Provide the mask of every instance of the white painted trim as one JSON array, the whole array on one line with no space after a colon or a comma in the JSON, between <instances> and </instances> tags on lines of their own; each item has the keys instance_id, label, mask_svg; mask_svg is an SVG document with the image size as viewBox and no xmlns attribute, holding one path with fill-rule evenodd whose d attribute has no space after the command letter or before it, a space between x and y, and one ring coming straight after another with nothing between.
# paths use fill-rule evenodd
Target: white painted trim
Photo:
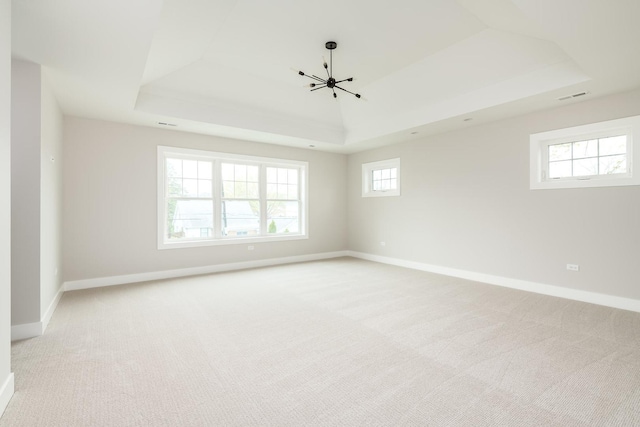
<instances>
[{"instance_id":1,"label":"white painted trim","mask_svg":"<svg viewBox=\"0 0 640 427\"><path fill-rule=\"evenodd\" d=\"M65 282L63 286L64 291L69 291L124 284L181 277L246 269L270 266L327 259L348 256L348 251L331 252L269 259L225 264L214 265L162 271L96 278Z\"/></svg>"},{"instance_id":2,"label":"white painted trim","mask_svg":"<svg viewBox=\"0 0 640 427\"><path fill-rule=\"evenodd\" d=\"M27 339L37 337L43 335L44 332L43 323L41 320L40 322L28 323L26 324L12 325L11 330L11 341L15 341Z\"/></svg>"},{"instance_id":3,"label":"white painted trim","mask_svg":"<svg viewBox=\"0 0 640 427\"><path fill-rule=\"evenodd\" d=\"M63 289L60 289L51 303L41 320L38 322L16 325L11 326L11 341L15 341L37 337L43 335L58 304L64 292Z\"/></svg>"},{"instance_id":4,"label":"white painted trim","mask_svg":"<svg viewBox=\"0 0 640 427\"><path fill-rule=\"evenodd\" d=\"M0 417L1 417L9 402L14 393L14 387L15 389L14 380L14 374L10 373L0 388Z\"/></svg>"},{"instance_id":5,"label":"white painted trim","mask_svg":"<svg viewBox=\"0 0 640 427\"><path fill-rule=\"evenodd\" d=\"M357 258L424 271L505 287L541 294L600 305L636 312L640 312L640 300L633 299L580 290L504 277L440 266L376 255L352 251L348 251L348 255Z\"/></svg>"},{"instance_id":6,"label":"white painted trim","mask_svg":"<svg viewBox=\"0 0 640 427\"><path fill-rule=\"evenodd\" d=\"M42 318L42 325L43 334L46 329L49 323L52 316L55 311L62 296L65 291L61 288L58 292L49 306L47 310L44 314Z\"/></svg>"}]
</instances>

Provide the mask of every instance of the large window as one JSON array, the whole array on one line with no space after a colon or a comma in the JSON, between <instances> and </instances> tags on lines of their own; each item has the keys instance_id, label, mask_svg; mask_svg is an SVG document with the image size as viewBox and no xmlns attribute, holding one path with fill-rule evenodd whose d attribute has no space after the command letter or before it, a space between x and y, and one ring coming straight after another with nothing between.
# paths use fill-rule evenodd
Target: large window
<instances>
[{"instance_id":1,"label":"large window","mask_svg":"<svg viewBox=\"0 0 640 427\"><path fill-rule=\"evenodd\" d=\"M533 189L592 187L631 185L640 185L640 174L633 174L633 163L638 161L638 149L634 150L634 138L640 137L640 116L627 118L530 135L530 167L531 171L530 186Z\"/></svg>"},{"instance_id":2,"label":"large window","mask_svg":"<svg viewBox=\"0 0 640 427\"><path fill-rule=\"evenodd\" d=\"M307 205L306 200L307 162L254 157L187 149L158 146L158 249L306 238Z\"/></svg>"}]
</instances>

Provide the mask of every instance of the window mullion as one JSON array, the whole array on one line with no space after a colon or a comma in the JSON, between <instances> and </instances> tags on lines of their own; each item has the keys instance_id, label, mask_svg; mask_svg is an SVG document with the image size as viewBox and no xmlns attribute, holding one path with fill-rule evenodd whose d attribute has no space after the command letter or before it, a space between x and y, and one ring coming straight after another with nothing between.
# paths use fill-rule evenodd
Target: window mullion
<instances>
[{"instance_id":1,"label":"window mullion","mask_svg":"<svg viewBox=\"0 0 640 427\"><path fill-rule=\"evenodd\" d=\"M212 199L214 206L214 235L216 239L222 238L222 221L221 217L222 207L222 187L221 164L221 160L217 159L213 160L212 193Z\"/></svg>"},{"instance_id":2,"label":"window mullion","mask_svg":"<svg viewBox=\"0 0 640 427\"><path fill-rule=\"evenodd\" d=\"M267 200L266 202L267 194L267 186L266 165L262 164L259 169L259 183L260 217L260 235L264 237L267 233Z\"/></svg>"}]
</instances>

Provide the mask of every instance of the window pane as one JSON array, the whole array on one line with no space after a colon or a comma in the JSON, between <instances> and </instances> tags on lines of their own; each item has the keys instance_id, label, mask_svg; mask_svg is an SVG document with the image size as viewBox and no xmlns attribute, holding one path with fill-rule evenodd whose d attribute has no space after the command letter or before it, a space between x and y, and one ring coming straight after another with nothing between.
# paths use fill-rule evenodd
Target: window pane
<instances>
[{"instance_id":1,"label":"window pane","mask_svg":"<svg viewBox=\"0 0 640 427\"><path fill-rule=\"evenodd\" d=\"M202 180L198 180L198 197L211 197L212 193L212 182L211 180L207 180L201 179Z\"/></svg>"},{"instance_id":2,"label":"window pane","mask_svg":"<svg viewBox=\"0 0 640 427\"><path fill-rule=\"evenodd\" d=\"M193 197L197 197L198 193L197 179L183 179L183 194L184 196Z\"/></svg>"},{"instance_id":3,"label":"window pane","mask_svg":"<svg viewBox=\"0 0 640 427\"><path fill-rule=\"evenodd\" d=\"M586 141L581 141L573 143L573 158L577 158L596 157L598 156L598 140L588 140Z\"/></svg>"},{"instance_id":4,"label":"window pane","mask_svg":"<svg viewBox=\"0 0 640 427\"><path fill-rule=\"evenodd\" d=\"M377 180L378 181L373 181L373 190L376 191L380 191L381 189L381 181Z\"/></svg>"},{"instance_id":5,"label":"window pane","mask_svg":"<svg viewBox=\"0 0 640 427\"><path fill-rule=\"evenodd\" d=\"M397 168L391 168L391 178L393 179L397 178Z\"/></svg>"},{"instance_id":6,"label":"window pane","mask_svg":"<svg viewBox=\"0 0 640 427\"><path fill-rule=\"evenodd\" d=\"M570 161L553 162L549 164L549 178L557 178L568 177L572 176L572 162Z\"/></svg>"},{"instance_id":7,"label":"window pane","mask_svg":"<svg viewBox=\"0 0 640 427\"><path fill-rule=\"evenodd\" d=\"M572 143L567 143L563 144L557 144L548 146L549 154L549 161L554 161L570 159L571 157L571 149Z\"/></svg>"},{"instance_id":8,"label":"window pane","mask_svg":"<svg viewBox=\"0 0 640 427\"><path fill-rule=\"evenodd\" d=\"M627 173L627 168L626 155L618 155L614 156L606 156L599 159L600 163L599 164L600 169L599 170L600 175L610 174Z\"/></svg>"},{"instance_id":9,"label":"window pane","mask_svg":"<svg viewBox=\"0 0 640 427\"><path fill-rule=\"evenodd\" d=\"M600 156L604 156L616 154L623 154L627 152L626 147L626 134L621 136L611 137L607 138L603 138L599 140L600 144Z\"/></svg>"},{"instance_id":10,"label":"window pane","mask_svg":"<svg viewBox=\"0 0 640 427\"><path fill-rule=\"evenodd\" d=\"M181 177L182 175L182 160L178 159L167 159L167 176L172 177Z\"/></svg>"},{"instance_id":11,"label":"window pane","mask_svg":"<svg viewBox=\"0 0 640 427\"><path fill-rule=\"evenodd\" d=\"M397 190L397 179L391 179L390 182L390 188L395 190L396 188Z\"/></svg>"},{"instance_id":12,"label":"window pane","mask_svg":"<svg viewBox=\"0 0 640 427\"><path fill-rule=\"evenodd\" d=\"M225 198L233 198L235 195L235 191L234 193L235 186L233 181L223 181L223 189L222 187L223 192L222 197Z\"/></svg>"},{"instance_id":13,"label":"window pane","mask_svg":"<svg viewBox=\"0 0 640 427\"><path fill-rule=\"evenodd\" d=\"M269 167L267 169L267 182L270 183L277 183L277 168Z\"/></svg>"},{"instance_id":14,"label":"window pane","mask_svg":"<svg viewBox=\"0 0 640 427\"><path fill-rule=\"evenodd\" d=\"M598 175L598 158L589 158L587 159L573 160L573 176L583 176Z\"/></svg>"},{"instance_id":15,"label":"window pane","mask_svg":"<svg viewBox=\"0 0 640 427\"><path fill-rule=\"evenodd\" d=\"M184 200L168 199L167 204L167 233L170 240L178 239L197 238L201 238L202 229L207 229L209 234L212 235L213 227L213 202L210 200Z\"/></svg>"},{"instance_id":16,"label":"window pane","mask_svg":"<svg viewBox=\"0 0 640 427\"><path fill-rule=\"evenodd\" d=\"M252 182L247 184L247 198L255 199L259 198L259 184L257 183Z\"/></svg>"},{"instance_id":17,"label":"window pane","mask_svg":"<svg viewBox=\"0 0 640 427\"><path fill-rule=\"evenodd\" d=\"M268 184L267 187L267 198L269 199L273 199L277 198L278 192L278 188L277 184Z\"/></svg>"},{"instance_id":18,"label":"window pane","mask_svg":"<svg viewBox=\"0 0 640 427\"><path fill-rule=\"evenodd\" d=\"M247 181L252 182L259 182L259 168L256 166L248 166L247 169Z\"/></svg>"},{"instance_id":19,"label":"window pane","mask_svg":"<svg viewBox=\"0 0 640 427\"><path fill-rule=\"evenodd\" d=\"M238 236L255 236L260 234L260 205L258 201L222 201L221 211L222 215L222 234L229 237Z\"/></svg>"},{"instance_id":20,"label":"window pane","mask_svg":"<svg viewBox=\"0 0 640 427\"><path fill-rule=\"evenodd\" d=\"M380 172L382 172L382 179L389 179L390 177L390 169L384 169Z\"/></svg>"},{"instance_id":21,"label":"window pane","mask_svg":"<svg viewBox=\"0 0 640 427\"><path fill-rule=\"evenodd\" d=\"M224 180L233 181L234 179L234 165L232 164L224 163L221 165L222 179Z\"/></svg>"},{"instance_id":22,"label":"window pane","mask_svg":"<svg viewBox=\"0 0 640 427\"><path fill-rule=\"evenodd\" d=\"M289 185L288 188L288 199L298 199L298 186L296 185Z\"/></svg>"},{"instance_id":23,"label":"window pane","mask_svg":"<svg viewBox=\"0 0 640 427\"><path fill-rule=\"evenodd\" d=\"M298 170L294 169L289 169L288 172L288 183L291 184L297 184L298 182Z\"/></svg>"},{"instance_id":24,"label":"window pane","mask_svg":"<svg viewBox=\"0 0 640 427\"><path fill-rule=\"evenodd\" d=\"M198 178L198 162L194 160L183 160L183 177L188 178Z\"/></svg>"},{"instance_id":25,"label":"window pane","mask_svg":"<svg viewBox=\"0 0 640 427\"><path fill-rule=\"evenodd\" d=\"M278 182L279 184L283 183L287 183L288 174L288 170L283 168L278 168Z\"/></svg>"},{"instance_id":26,"label":"window pane","mask_svg":"<svg viewBox=\"0 0 640 427\"><path fill-rule=\"evenodd\" d=\"M233 178L237 181L246 181L247 175L247 167L244 165L240 165L236 164L235 167L235 178Z\"/></svg>"},{"instance_id":27,"label":"window pane","mask_svg":"<svg viewBox=\"0 0 640 427\"><path fill-rule=\"evenodd\" d=\"M234 193L234 197L237 198L247 198L247 186L246 182L237 182L236 180L235 184Z\"/></svg>"},{"instance_id":28,"label":"window pane","mask_svg":"<svg viewBox=\"0 0 640 427\"><path fill-rule=\"evenodd\" d=\"M385 179L381 181L382 186L382 190L385 191L386 191L390 189L390 181L389 179Z\"/></svg>"},{"instance_id":29,"label":"window pane","mask_svg":"<svg viewBox=\"0 0 640 427\"><path fill-rule=\"evenodd\" d=\"M277 198L280 199L285 199L287 198L288 190L287 185L279 184L278 187L278 193Z\"/></svg>"},{"instance_id":30,"label":"window pane","mask_svg":"<svg viewBox=\"0 0 640 427\"><path fill-rule=\"evenodd\" d=\"M295 201L289 201L285 202L281 201L273 201L267 203L267 219L268 233L274 234L299 233L299 202Z\"/></svg>"},{"instance_id":31,"label":"window pane","mask_svg":"<svg viewBox=\"0 0 640 427\"><path fill-rule=\"evenodd\" d=\"M212 166L211 162L203 161L199 161L198 164L198 178L201 179L212 179Z\"/></svg>"},{"instance_id":32,"label":"window pane","mask_svg":"<svg viewBox=\"0 0 640 427\"><path fill-rule=\"evenodd\" d=\"M373 180L376 181L381 179L382 178L382 174L381 170L374 170L373 173Z\"/></svg>"},{"instance_id":33,"label":"window pane","mask_svg":"<svg viewBox=\"0 0 640 427\"><path fill-rule=\"evenodd\" d=\"M168 178L168 183L167 181L168 188L167 188L169 196L178 196L182 195L182 179L180 178Z\"/></svg>"}]
</instances>

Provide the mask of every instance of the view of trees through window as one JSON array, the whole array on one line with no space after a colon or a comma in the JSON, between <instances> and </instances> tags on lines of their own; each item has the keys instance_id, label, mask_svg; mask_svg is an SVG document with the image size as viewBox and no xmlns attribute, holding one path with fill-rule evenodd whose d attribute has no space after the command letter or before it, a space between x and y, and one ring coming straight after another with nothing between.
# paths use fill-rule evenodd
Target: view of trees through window
<instances>
[{"instance_id":1,"label":"view of trees through window","mask_svg":"<svg viewBox=\"0 0 640 427\"><path fill-rule=\"evenodd\" d=\"M210 239L219 236L225 238L291 234L300 233L301 198L300 187L300 168L277 167L266 165L240 163L228 161L182 159L178 158L166 158L166 237L168 241L179 240ZM216 203L219 203L219 214L216 213Z\"/></svg>"},{"instance_id":2,"label":"view of trees through window","mask_svg":"<svg viewBox=\"0 0 640 427\"><path fill-rule=\"evenodd\" d=\"M549 178L554 179L560 178L603 175L627 173L627 135L609 137L556 144L548 145Z\"/></svg>"}]
</instances>

